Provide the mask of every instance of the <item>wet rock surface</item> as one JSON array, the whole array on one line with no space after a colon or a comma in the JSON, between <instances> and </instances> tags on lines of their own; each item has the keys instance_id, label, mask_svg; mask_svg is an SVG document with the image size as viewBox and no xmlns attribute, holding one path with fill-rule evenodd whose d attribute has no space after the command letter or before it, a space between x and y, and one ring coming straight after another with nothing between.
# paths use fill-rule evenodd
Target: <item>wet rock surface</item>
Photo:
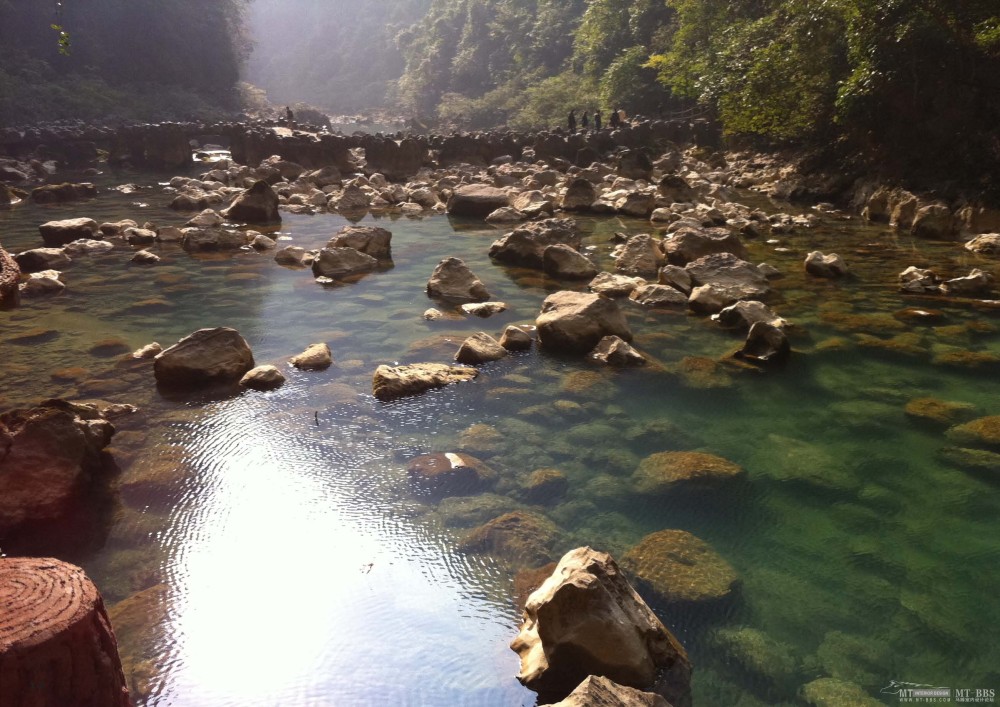
<instances>
[{"instance_id":1,"label":"wet rock surface","mask_svg":"<svg viewBox=\"0 0 1000 707\"><path fill-rule=\"evenodd\" d=\"M735 570L705 542L685 531L679 530L663 530L647 536L621 558L623 568L668 603L710 603L729 598L736 588L739 578Z\"/></svg>"}]
</instances>

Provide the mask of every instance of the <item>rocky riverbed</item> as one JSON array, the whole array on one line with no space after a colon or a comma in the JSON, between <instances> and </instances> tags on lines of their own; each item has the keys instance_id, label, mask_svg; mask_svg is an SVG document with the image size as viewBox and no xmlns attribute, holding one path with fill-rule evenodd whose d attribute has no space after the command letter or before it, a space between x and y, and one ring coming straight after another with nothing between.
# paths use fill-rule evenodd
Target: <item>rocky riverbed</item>
<instances>
[{"instance_id":1,"label":"rocky riverbed","mask_svg":"<svg viewBox=\"0 0 1000 707\"><path fill-rule=\"evenodd\" d=\"M416 141L348 149L341 165L302 165L278 156L242 166L225 160L188 174L60 173L70 185L93 181L67 201L24 197L0 222L21 274L21 306L6 311L4 407L35 410L6 416L11 466L20 458L24 422L47 397L95 405L62 414L115 428L79 469L70 511L54 515L75 529L69 544L57 526L40 549L17 517L6 524L4 550L56 553L85 565L113 607L133 692L149 704L183 694L208 704L227 704L248 690L286 700L317 693L344 704L379 698L490 705L534 698L516 686L517 658L504 647L518 633L515 588L572 548L588 545L610 553L692 658L694 704L834 704L847 693L863 705L902 670L925 682L991 685L998 662L993 643L955 630L984 611L981 600L997 577L986 560L997 556L996 369L1000 362L991 248L962 246L976 228L950 204L946 230L918 226L945 213L897 192L872 190L864 202L869 217L911 208L911 220L871 226L849 209L797 207L765 198L789 175L761 158L694 147L625 145L602 161L579 166L558 155L575 141L558 136L523 145L477 137L455 145L505 144L517 153L452 166ZM218 646L241 637L241 610L297 592L291 630L268 638L294 657L251 679L212 671ZM344 681L331 666L348 653L365 656L366 670ZM244 676L265 662L248 649L229 647ZM151 625L127 619L147 600L161 619ZM468 648L455 608L482 636ZM347 641L338 638L356 618L372 629ZM249 601L232 603L237 578Z\"/></svg>"}]
</instances>

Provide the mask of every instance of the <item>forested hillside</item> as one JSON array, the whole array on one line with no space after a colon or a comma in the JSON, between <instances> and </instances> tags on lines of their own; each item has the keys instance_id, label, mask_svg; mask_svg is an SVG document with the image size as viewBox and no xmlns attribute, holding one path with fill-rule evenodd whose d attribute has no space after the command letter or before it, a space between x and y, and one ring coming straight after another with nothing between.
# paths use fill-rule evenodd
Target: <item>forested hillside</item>
<instances>
[{"instance_id":1,"label":"forested hillside","mask_svg":"<svg viewBox=\"0 0 1000 707\"><path fill-rule=\"evenodd\" d=\"M266 90L270 100L279 103L309 102L335 112L350 112L387 106L392 99L396 83L403 70L403 59L395 43L396 33L422 18L431 0L253 0L248 17L255 47L244 73L248 81Z\"/></svg>"},{"instance_id":2,"label":"forested hillside","mask_svg":"<svg viewBox=\"0 0 1000 707\"><path fill-rule=\"evenodd\" d=\"M126 118L181 117L187 114L239 107L234 90L241 64L249 48L240 21L247 0L67 0L61 3L39 0L0 0L0 122L7 124L59 118ZM60 34L52 25L62 26L69 40L60 45Z\"/></svg>"},{"instance_id":3,"label":"forested hillside","mask_svg":"<svg viewBox=\"0 0 1000 707\"><path fill-rule=\"evenodd\" d=\"M479 125L502 123L524 126L561 122L569 108L623 107L630 113L657 114L695 105L716 118L726 133L829 146L903 169L980 170L1000 163L1000 2L987 0L434 0L426 18L398 36L407 64L400 82L400 101L408 110Z\"/></svg>"}]
</instances>

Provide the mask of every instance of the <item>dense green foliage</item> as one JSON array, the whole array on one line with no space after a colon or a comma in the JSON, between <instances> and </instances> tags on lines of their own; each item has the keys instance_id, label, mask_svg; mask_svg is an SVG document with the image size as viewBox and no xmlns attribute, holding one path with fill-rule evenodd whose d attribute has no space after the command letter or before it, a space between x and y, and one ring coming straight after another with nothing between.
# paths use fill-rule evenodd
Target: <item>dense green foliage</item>
<instances>
[{"instance_id":1,"label":"dense green foliage","mask_svg":"<svg viewBox=\"0 0 1000 707\"><path fill-rule=\"evenodd\" d=\"M395 43L396 33L420 19L427 10L431 0L254 0L248 14L248 22L254 36L255 47L246 69L246 80L266 90L270 100L282 104L306 101L336 112L349 112L385 106L390 101L403 68L403 59Z\"/></svg>"},{"instance_id":2,"label":"dense green foliage","mask_svg":"<svg viewBox=\"0 0 1000 707\"><path fill-rule=\"evenodd\" d=\"M859 151L891 168L953 171L956 167L982 169L1000 163L1000 5L994 0L667 0L677 13L676 31L667 50L652 57L650 65L658 69L662 82L677 94L689 96L715 108L726 132L758 134L773 138L836 142L846 151Z\"/></svg>"},{"instance_id":3,"label":"dense green foliage","mask_svg":"<svg viewBox=\"0 0 1000 707\"><path fill-rule=\"evenodd\" d=\"M0 0L0 123L35 122L52 118L149 117L182 117L188 113L210 112L239 105L234 89L247 48L240 22L245 0L71 0L62 5L36 0Z\"/></svg>"}]
</instances>

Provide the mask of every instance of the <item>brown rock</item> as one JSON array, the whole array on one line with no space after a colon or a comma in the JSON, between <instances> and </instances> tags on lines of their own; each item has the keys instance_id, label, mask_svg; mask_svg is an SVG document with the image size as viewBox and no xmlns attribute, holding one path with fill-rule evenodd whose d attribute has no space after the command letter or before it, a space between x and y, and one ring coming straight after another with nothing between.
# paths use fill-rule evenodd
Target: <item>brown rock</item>
<instances>
[{"instance_id":1,"label":"brown rock","mask_svg":"<svg viewBox=\"0 0 1000 707\"><path fill-rule=\"evenodd\" d=\"M490 295L485 286L473 273L461 259L450 256L439 263L432 274L427 285L427 294L432 297L438 297L451 300L459 300L484 301L489 299Z\"/></svg>"},{"instance_id":2,"label":"brown rock","mask_svg":"<svg viewBox=\"0 0 1000 707\"><path fill-rule=\"evenodd\" d=\"M525 502L533 504L551 505L557 502L561 496L565 495L569 487L569 481L565 474L557 469L543 468L532 472L521 491L521 496Z\"/></svg>"},{"instance_id":3,"label":"brown rock","mask_svg":"<svg viewBox=\"0 0 1000 707\"><path fill-rule=\"evenodd\" d=\"M655 453L642 460L632 478L638 492L645 493L667 493L679 487L691 488L714 487L729 480L742 476L744 472L742 467L721 457L707 453L683 451Z\"/></svg>"},{"instance_id":4,"label":"brown rock","mask_svg":"<svg viewBox=\"0 0 1000 707\"><path fill-rule=\"evenodd\" d=\"M553 573L528 599L520 632L510 646L521 658L519 681L540 693L540 701L560 700L590 675L601 675L622 685L652 690L679 707L691 707L690 687L691 667L685 650L643 601L627 581L610 555L584 547L570 551L562 558Z\"/></svg>"},{"instance_id":5,"label":"brown rock","mask_svg":"<svg viewBox=\"0 0 1000 707\"><path fill-rule=\"evenodd\" d=\"M240 380L240 386L248 388L263 391L272 390L277 388L284 384L285 380L285 376L280 372L278 368L272 365L263 365L254 368L247 372Z\"/></svg>"},{"instance_id":6,"label":"brown rock","mask_svg":"<svg viewBox=\"0 0 1000 707\"><path fill-rule=\"evenodd\" d=\"M0 558L0 605L3 609L0 625L0 702L6 707L66 706L83 707L130 707L131 703L114 634L100 594L81 568L51 558Z\"/></svg>"},{"instance_id":7,"label":"brown rock","mask_svg":"<svg viewBox=\"0 0 1000 707\"><path fill-rule=\"evenodd\" d=\"M291 358L290 363L297 368L304 370L324 370L331 365L333 360L331 351L329 347L326 343L315 343L308 346L306 350L299 354Z\"/></svg>"},{"instance_id":8,"label":"brown rock","mask_svg":"<svg viewBox=\"0 0 1000 707\"><path fill-rule=\"evenodd\" d=\"M439 496L466 495L480 492L496 480L497 475L486 463L469 454L461 453L436 453L417 457L409 462L407 470L411 482L419 488Z\"/></svg>"},{"instance_id":9,"label":"brown rock","mask_svg":"<svg viewBox=\"0 0 1000 707\"><path fill-rule=\"evenodd\" d=\"M558 565L558 562L551 562L538 568L518 570L514 578L514 593L516 605L519 611L523 611L530 596L537 589L551 576Z\"/></svg>"},{"instance_id":10,"label":"brown rock","mask_svg":"<svg viewBox=\"0 0 1000 707\"><path fill-rule=\"evenodd\" d=\"M19 267L12 257L7 251L0 247L0 306L11 305L16 305L19 301L19 289L20 271Z\"/></svg>"},{"instance_id":11,"label":"brown rock","mask_svg":"<svg viewBox=\"0 0 1000 707\"><path fill-rule=\"evenodd\" d=\"M918 398L909 401L905 407L905 414L914 421L928 423L945 427L960 423L975 414L976 408L973 404L940 400L935 398Z\"/></svg>"},{"instance_id":12,"label":"brown rock","mask_svg":"<svg viewBox=\"0 0 1000 707\"><path fill-rule=\"evenodd\" d=\"M951 428L947 432L948 438L967 444L980 445L989 447L1000 448L1000 416L988 416L979 418Z\"/></svg>"},{"instance_id":13,"label":"brown rock","mask_svg":"<svg viewBox=\"0 0 1000 707\"><path fill-rule=\"evenodd\" d=\"M154 374L158 383L167 386L189 387L214 382L234 382L240 380L245 373L254 367L253 355L248 344L236 330L224 327L210 329L201 329L182 339L154 357Z\"/></svg>"},{"instance_id":14,"label":"brown rock","mask_svg":"<svg viewBox=\"0 0 1000 707\"><path fill-rule=\"evenodd\" d=\"M558 530L552 521L541 515L526 511L514 511L495 518L470 532L461 542L458 547L460 551L472 554L487 554L507 561L516 566L532 566L544 563L551 559L551 551L557 537Z\"/></svg>"},{"instance_id":15,"label":"brown rock","mask_svg":"<svg viewBox=\"0 0 1000 707\"><path fill-rule=\"evenodd\" d=\"M248 190L236 198L228 208L221 213L230 222L267 224L280 222L281 218L278 209L279 197L270 185L265 180L258 180Z\"/></svg>"},{"instance_id":16,"label":"brown rock","mask_svg":"<svg viewBox=\"0 0 1000 707\"><path fill-rule=\"evenodd\" d=\"M672 707L669 703L660 695L620 685L606 678L592 675L585 680L565 699L552 705L552 707Z\"/></svg>"},{"instance_id":17,"label":"brown rock","mask_svg":"<svg viewBox=\"0 0 1000 707\"><path fill-rule=\"evenodd\" d=\"M87 218L78 218L47 222L39 226L39 232L46 246L53 247L59 247L78 239L95 239L100 238L97 221Z\"/></svg>"},{"instance_id":18,"label":"brown rock","mask_svg":"<svg viewBox=\"0 0 1000 707\"><path fill-rule=\"evenodd\" d=\"M493 338L484 332L479 332L465 339L455 356L455 360L460 363L473 365L498 360L508 355L508 351Z\"/></svg>"},{"instance_id":19,"label":"brown rock","mask_svg":"<svg viewBox=\"0 0 1000 707\"><path fill-rule=\"evenodd\" d=\"M345 226L332 237L326 246L331 248L342 247L352 248L380 260L391 260L391 232L383 228L372 226Z\"/></svg>"},{"instance_id":20,"label":"brown rock","mask_svg":"<svg viewBox=\"0 0 1000 707\"><path fill-rule=\"evenodd\" d=\"M472 368L451 366L434 363L420 363L393 367L385 365L380 366L376 369L373 379L373 394L378 400L385 401L418 394L454 383L470 381L478 375L478 371Z\"/></svg>"},{"instance_id":21,"label":"brown rock","mask_svg":"<svg viewBox=\"0 0 1000 707\"><path fill-rule=\"evenodd\" d=\"M606 336L601 339L590 355L593 359L612 366L638 366L647 364L646 359L630 345L619 337L615 336Z\"/></svg>"},{"instance_id":22,"label":"brown rock","mask_svg":"<svg viewBox=\"0 0 1000 707\"><path fill-rule=\"evenodd\" d=\"M625 317L614 301L596 294L567 291L560 291L548 296L544 301L541 312L536 321L539 340L543 347L555 351L582 352L591 351L604 336L616 335L626 341L632 340L632 333Z\"/></svg>"},{"instance_id":23,"label":"brown rock","mask_svg":"<svg viewBox=\"0 0 1000 707\"><path fill-rule=\"evenodd\" d=\"M109 443L116 429L94 407L71 403L61 400L49 400L34 408L9 411L0 415L0 542L3 533L22 524L52 521L67 513L88 489L93 476L103 468L101 452Z\"/></svg>"},{"instance_id":24,"label":"brown rock","mask_svg":"<svg viewBox=\"0 0 1000 707\"><path fill-rule=\"evenodd\" d=\"M447 210L449 214L477 218L484 218L497 209L509 206L509 198L506 192L497 188L481 184L475 184L458 187L453 193L447 204Z\"/></svg>"},{"instance_id":25,"label":"brown rock","mask_svg":"<svg viewBox=\"0 0 1000 707\"><path fill-rule=\"evenodd\" d=\"M509 351L517 351L530 350L532 343L532 338L530 334L522 328L514 325L509 325L504 331L499 341L500 345Z\"/></svg>"},{"instance_id":26,"label":"brown rock","mask_svg":"<svg viewBox=\"0 0 1000 707\"><path fill-rule=\"evenodd\" d=\"M738 576L734 569L705 542L682 530L664 530L646 536L622 558L622 566L667 602L707 602L720 600L729 596L734 590L738 581Z\"/></svg>"}]
</instances>

